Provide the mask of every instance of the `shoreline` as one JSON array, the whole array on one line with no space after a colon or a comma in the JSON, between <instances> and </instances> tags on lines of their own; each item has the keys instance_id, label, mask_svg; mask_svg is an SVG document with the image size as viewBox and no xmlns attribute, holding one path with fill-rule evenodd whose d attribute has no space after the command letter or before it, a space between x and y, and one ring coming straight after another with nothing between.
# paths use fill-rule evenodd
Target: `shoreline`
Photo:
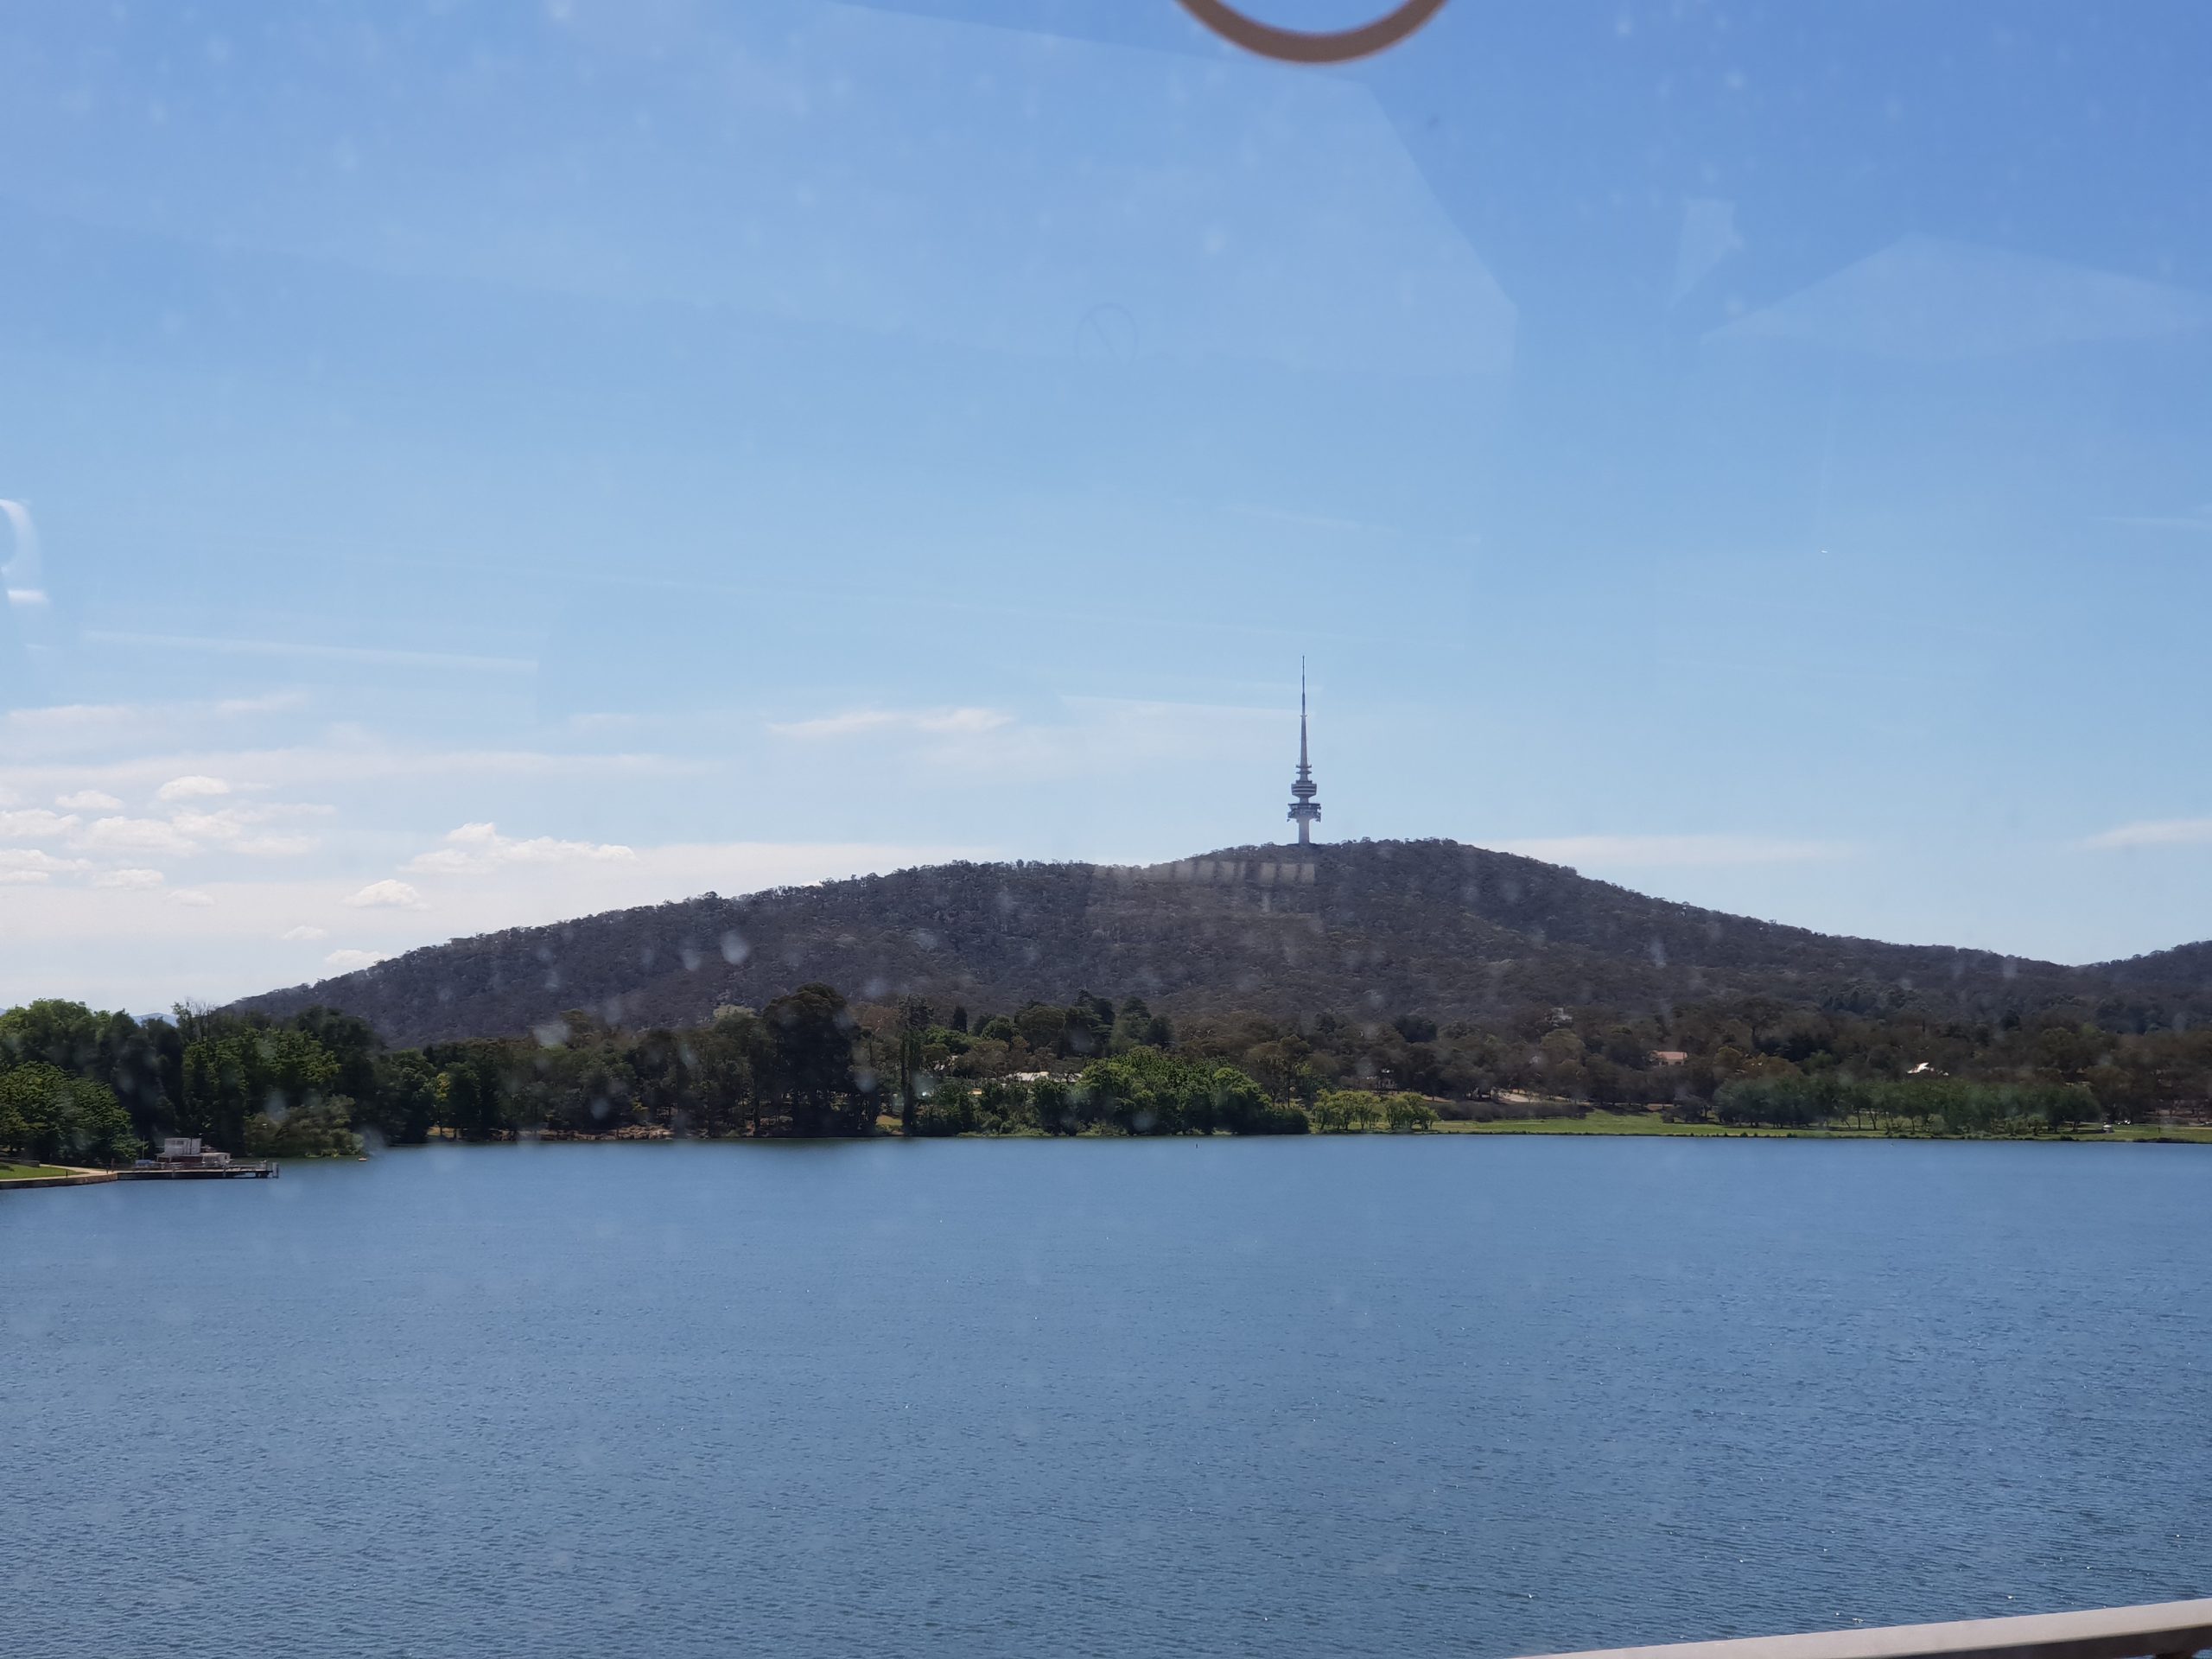
<instances>
[{"instance_id":1,"label":"shoreline","mask_svg":"<svg viewBox=\"0 0 2212 1659\"><path fill-rule=\"evenodd\" d=\"M2212 1145L2212 1125L2125 1125L2106 1131L2010 1136L1820 1128L1787 1128L1672 1122L1656 1116L1593 1111L1582 1116L1471 1121L1440 1120L1424 1130L1394 1132L1382 1128L1294 1135L1135 1135L1090 1132L1057 1136L1033 1130L1001 1134L970 1131L954 1135L900 1136L887 1122L875 1135L818 1137L778 1135L532 1135L481 1141L435 1135L422 1145L431 1147L596 1147L653 1144L856 1144L872 1141L1185 1140L1319 1141L1482 1135L1715 1139L1753 1138L2005 1145L2120 1143ZM390 1152L416 1149L395 1145Z\"/></svg>"},{"instance_id":2,"label":"shoreline","mask_svg":"<svg viewBox=\"0 0 2212 1659\"><path fill-rule=\"evenodd\" d=\"M51 1173L0 1178L0 1191L23 1190L104 1184L118 1180L118 1171L60 1166L36 1166ZM18 1168L26 1166L10 1165L5 1167Z\"/></svg>"},{"instance_id":3,"label":"shoreline","mask_svg":"<svg viewBox=\"0 0 2212 1659\"><path fill-rule=\"evenodd\" d=\"M2212 1126L2172 1125L2117 1125L2107 1130L2017 1135L1967 1135L1823 1127L1791 1128L1674 1122L1657 1116L1594 1111L1580 1117L1438 1122L1429 1134L1580 1135L1635 1138L1788 1138L1870 1141L1897 1141L2000 1144L2086 1143L2212 1144Z\"/></svg>"},{"instance_id":4,"label":"shoreline","mask_svg":"<svg viewBox=\"0 0 2212 1659\"><path fill-rule=\"evenodd\" d=\"M910 1137L917 1143L936 1141L1130 1141L1386 1139L1481 1135L1581 1137L1625 1139L1788 1139L1847 1141L2021 1145L2075 1144L2212 1145L2212 1125L2120 1125L2106 1131L2010 1136L1821 1128L1786 1128L1671 1122L1656 1116L1592 1111L1581 1116L1440 1122L1423 1130L1395 1132L1382 1128L1297 1135L1133 1135L1090 1132L1063 1136L1029 1132ZM906 1141L894 1132L847 1137L671 1135L664 1132L653 1135L522 1135L501 1140L468 1141L438 1135L423 1142L385 1147L380 1152L405 1152L464 1147L512 1147L640 1146L649 1144L755 1145L822 1145ZM0 1178L0 1192L106 1184L119 1181L124 1172L49 1165L50 1173ZM304 1165L367 1162L376 1154L280 1160Z\"/></svg>"}]
</instances>

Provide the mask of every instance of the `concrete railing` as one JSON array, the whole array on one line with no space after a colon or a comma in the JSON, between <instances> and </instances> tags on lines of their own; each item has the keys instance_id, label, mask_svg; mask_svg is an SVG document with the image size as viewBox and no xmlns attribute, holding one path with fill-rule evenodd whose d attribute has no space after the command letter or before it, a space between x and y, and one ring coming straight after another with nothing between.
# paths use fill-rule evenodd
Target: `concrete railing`
<instances>
[{"instance_id":1,"label":"concrete railing","mask_svg":"<svg viewBox=\"0 0 2212 1659\"><path fill-rule=\"evenodd\" d=\"M1541 1659L2178 1659L2212 1647L2212 1599L2110 1609L1586 1651Z\"/></svg>"}]
</instances>

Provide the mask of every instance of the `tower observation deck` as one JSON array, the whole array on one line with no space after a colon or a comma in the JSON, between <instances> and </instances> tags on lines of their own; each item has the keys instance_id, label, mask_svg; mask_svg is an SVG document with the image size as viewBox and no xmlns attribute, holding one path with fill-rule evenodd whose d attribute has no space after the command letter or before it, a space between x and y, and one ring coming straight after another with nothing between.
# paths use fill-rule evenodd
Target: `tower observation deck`
<instances>
[{"instance_id":1,"label":"tower observation deck","mask_svg":"<svg viewBox=\"0 0 2212 1659\"><path fill-rule=\"evenodd\" d=\"M1315 800L1319 787L1313 783L1308 753L1306 671L1301 658L1300 759L1291 793L1294 798L1287 817L1298 824L1298 840L1300 846L1311 844L1311 826L1321 817L1321 810Z\"/></svg>"}]
</instances>

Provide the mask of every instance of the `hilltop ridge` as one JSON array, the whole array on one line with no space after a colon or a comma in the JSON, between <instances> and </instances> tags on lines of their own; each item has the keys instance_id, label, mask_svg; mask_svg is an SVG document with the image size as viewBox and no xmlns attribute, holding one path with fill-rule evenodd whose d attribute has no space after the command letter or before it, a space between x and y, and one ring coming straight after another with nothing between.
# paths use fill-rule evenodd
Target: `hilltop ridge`
<instances>
[{"instance_id":1,"label":"hilltop ridge","mask_svg":"<svg viewBox=\"0 0 2212 1659\"><path fill-rule=\"evenodd\" d=\"M1849 938L1655 898L1539 861L1444 840L1238 846L1147 868L1064 862L950 863L728 898L714 894L451 941L334 978L245 998L237 1006L283 1016L318 1002L363 1015L393 1045L515 1033L576 1007L621 1025L691 1026L728 1003L758 1006L800 983L822 980L863 1001L910 993L982 1009L1066 999L1083 988L1142 996L1164 1012L1422 1012L1440 1020L1480 1017L1530 1003L1649 1007L1751 993L1868 1009L1910 998L1938 1011L1989 1014L2073 1000L2147 999L2212 1009L2212 944L2077 968L1976 950Z\"/></svg>"}]
</instances>

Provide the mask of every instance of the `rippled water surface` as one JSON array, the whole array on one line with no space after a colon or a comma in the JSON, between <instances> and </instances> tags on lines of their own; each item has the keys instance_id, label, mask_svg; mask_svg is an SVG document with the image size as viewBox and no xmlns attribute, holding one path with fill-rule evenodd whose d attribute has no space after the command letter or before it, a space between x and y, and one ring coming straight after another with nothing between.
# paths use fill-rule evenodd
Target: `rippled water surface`
<instances>
[{"instance_id":1,"label":"rippled water surface","mask_svg":"<svg viewBox=\"0 0 2212 1659\"><path fill-rule=\"evenodd\" d=\"M2212 1148L1441 1138L1259 1141L582 1147L416 1150L254 1182L129 1185L0 1195L1 1646L12 1655L1488 1654L2154 1599L2212 1592Z\"/></svg>"}]
</instances>

